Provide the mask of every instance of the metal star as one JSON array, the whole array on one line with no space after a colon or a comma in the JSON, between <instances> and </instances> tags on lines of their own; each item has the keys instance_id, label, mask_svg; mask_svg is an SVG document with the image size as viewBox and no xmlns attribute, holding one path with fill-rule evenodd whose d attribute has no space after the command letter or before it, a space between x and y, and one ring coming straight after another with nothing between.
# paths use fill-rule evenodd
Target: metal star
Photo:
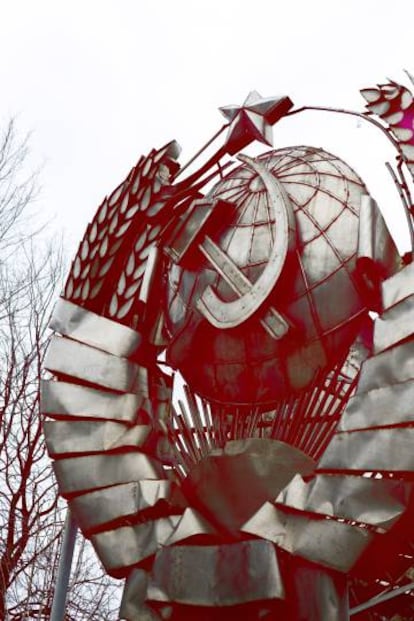
<instances>
[{"instance_id":1,"label":"metal star","mask_svg":"<svg viewBox=\"0 0 414 621\"><path fill-rule=\"evenodd\" d=\"M284 115L293 105L292 101L287 97L278 97L262 98L260 94L256 91L251 91L241 106L229 105L219 109L230 122L229 130L225 144L226 151L230 154L234 154L255 140L259 141L272 146L272 131L271 126Z\"/></svg>"}]
</instances>

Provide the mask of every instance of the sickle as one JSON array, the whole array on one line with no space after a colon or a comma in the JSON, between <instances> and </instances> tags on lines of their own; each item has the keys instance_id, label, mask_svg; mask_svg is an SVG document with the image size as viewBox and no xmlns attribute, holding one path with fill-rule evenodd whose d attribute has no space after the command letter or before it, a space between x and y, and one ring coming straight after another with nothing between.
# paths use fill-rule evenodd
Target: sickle
<instances>
[{"instance_id":1,"label":"sickle","mask_svg":"<svg viewBox=\"0 0 414 621\"><path fill-rule=\"evenodd\" d=\"M211 285L207 286L197 303L198 309L211 324L220 329L228 329L239 325L244 322L256 312L267 298L273 289L282 271L288 251L294 247L295 241L295 222L293 210L290 200L283 186L275 176L260 162L241 154L238 158L245 163L259 175L268 194L270 220L275 222L274 231L274 239L270 255L267 264L262 273L254 284L250 282L237 266L233 264L229 257L210 240L208 246L215 246L216 261L221 258L220 273L241 297L231 302L225 302L218 297ZM283 323L279 330L280 334L272 334L278 339L288 330L286 322L275 309L270 309L274 321ZM214 264L215 262L211 255L206 251L205 253ZM207 250L202 243L201 250Z\"/></svg>"}]
</instances>

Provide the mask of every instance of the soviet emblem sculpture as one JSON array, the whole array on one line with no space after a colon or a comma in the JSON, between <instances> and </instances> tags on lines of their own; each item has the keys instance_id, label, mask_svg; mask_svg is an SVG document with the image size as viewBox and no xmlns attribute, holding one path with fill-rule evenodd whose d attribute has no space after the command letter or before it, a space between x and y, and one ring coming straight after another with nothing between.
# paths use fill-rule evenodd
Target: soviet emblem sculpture
<instances>
[{"instance_id":1,"label":"soviet emblem sculpture","mask_svg":"<svg viewBox=\"0 0 414 621\"><path fill-rule=\"evenodd\" d=\"M301 146L272 150L254 158L241 154L236 164L228 159L255 140L270 143L270 125L295 112L289 97L263 99L253 91L241 107L223 107L228 133L223 145L202 166L185 177L177 162L179 150L175 141L141 159L121 185L103 202L86 232L51 321L54 332L45 367L55 376L43 385L46 440L60 488L85 536L90 538L108 574L127 578L120 616L126 619L245 619L340 620L348 618L347 589L351 583L351 607L364 598L363 584L375 585L400 563L400 541L406 541L414 460L412 448L414 413L409 405L414 383L414 343L410 317L414 284L413 266L403 265L377 205L361 179L344 161L320 148ZM363 91L370 111L361 115L384 131L397 149L396 172L390 167L410 223L412 202L404 172L414 172L413 97L405 87L392 83ZM378 550L387 550L386 558L371 567Z\"/></svg>"}]
</instances>

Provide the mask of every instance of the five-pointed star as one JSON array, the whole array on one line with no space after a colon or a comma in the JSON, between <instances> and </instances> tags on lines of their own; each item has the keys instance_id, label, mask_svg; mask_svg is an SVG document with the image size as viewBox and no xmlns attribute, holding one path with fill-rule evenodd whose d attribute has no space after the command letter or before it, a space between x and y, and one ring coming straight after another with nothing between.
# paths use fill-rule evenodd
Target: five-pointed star
<instances>
[{"instance_id":1,"label":"five-pointed star","mask_svg":"<svg viewBox=\"0 0 414 621\"><path fill-rule=\"evenodd\" d=\"M242 106L229 105L219 109L230 122L230 126L225 145L228 153L233 154L246 146L254 140L258 140L272 146L272 131L271 126L285 114L294 105L288 97L280 97L262 98L260 94L256 91L251 91Z\"/></svg>"}]
</instances>

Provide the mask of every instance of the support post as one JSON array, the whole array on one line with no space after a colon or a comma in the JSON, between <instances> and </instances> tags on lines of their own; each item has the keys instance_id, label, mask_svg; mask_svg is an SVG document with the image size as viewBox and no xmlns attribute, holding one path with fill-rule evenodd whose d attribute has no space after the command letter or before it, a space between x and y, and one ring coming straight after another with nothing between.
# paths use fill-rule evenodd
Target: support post
<instances>
[{"instance_id":1,"label":"support post","mask_svg":"<svg viewBox=\"0 0 414 621\"><path fill-rule=\"evenodd\" d=\"M75 542L77 530L77 525L72 516L69 508L68 508L65 521L58 569L53 598L50 621L64 621L67 594Z\"/></svg>"},{"instance_id":2,"label":"support post","mask_svg":"<svg viewBox=\"0 0 414 621\"><path fill-rule=\"evenodd\" d=\"M408 592L414 588L414 582L390 590L382 593L361 604L356 606L350 610L350 615L354 615L361 612L378 605L386 601Z\"/></svg>"}]
</instances>

